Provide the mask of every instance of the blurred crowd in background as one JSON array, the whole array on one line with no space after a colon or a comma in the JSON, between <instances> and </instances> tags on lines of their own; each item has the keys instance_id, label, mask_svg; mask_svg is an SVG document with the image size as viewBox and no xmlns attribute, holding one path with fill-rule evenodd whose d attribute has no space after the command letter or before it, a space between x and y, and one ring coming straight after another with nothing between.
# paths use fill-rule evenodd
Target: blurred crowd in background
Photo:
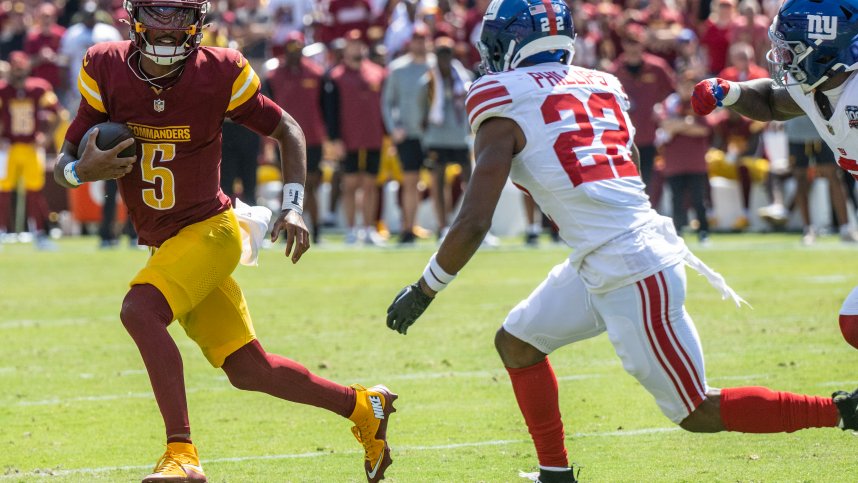
<instances>
[{"instance_id":1,"label":"blurred crowd in background","mask_svg":"<svg viewBox=\"0 0 858 483\"><path fill-rule=\"evenodd\" d=\"M203 45L237 48L246 56L263 81L263 90L301 123L308 141L308 173L305 215L317 243L325 232L343 233L346 244L410 244L421 238L442 239L469 177L473 161L465 103L468 86L480 73L476 43L487 0L215 0L208 18ZM832 233L849 243L858 240L852 230L857 202L853 180L836 167L834 158L806 120L763 124L727 112L706 118L694 117L688 101L695 83L713 75L736 81L767 77L768 29L780 0L570 0L577 34L574 64L611 72L621 80L631 101L631 115L641 156L641 173L655 209L673 217L677 228L707 243L709 231L802 230L802 242L811 245L819 234ZM55 129L39 137L47 155L47 176L50 180L51 159L78 104L77 73L86 48L98 42L127 39L129 24L121 0L48 1L0 1L0 74L8 77L10 54L26 52L32 75L48 80L63 106ZM15 212L0 229L4 241L27 239L14 233L60 231L76 233L98 225L103 247L115 246L120 232L133 237L133 228L124 225L123 205L116 206L116 183L101 183L68 192L49 181L43 188L49 210L24 214L25 195L16 197ZM224 126L223 190L249 203L279 206L279 164L273 144L228 120ZM524 201L501 208L516 211L501 216L522 221L500 230L502 235L517 234L533 246L552 226L522 194Z\"/></svg>"}]
</instances>

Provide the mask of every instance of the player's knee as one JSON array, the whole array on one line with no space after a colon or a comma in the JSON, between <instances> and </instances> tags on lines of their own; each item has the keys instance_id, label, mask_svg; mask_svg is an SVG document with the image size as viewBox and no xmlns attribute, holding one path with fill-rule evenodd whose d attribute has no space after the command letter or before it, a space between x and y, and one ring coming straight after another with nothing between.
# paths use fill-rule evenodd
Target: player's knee
<instances>
[{"instance_id":1,"label":"player's knee","mask_svg":"<svg viewBox=\"0 0 858 483\"><path fill-rule=\"evenodd\" d=\"M157 288L151 285L134 285L124 298L120 312L120 319L128 332L133 335L150 329L152 324L168 325L172 320L172 312L166 300Z\"/></svg>"},{"instance_id":2,"label":"player's knee","mask_svg":"<svg viewBox=\"0 0 858 483\"><path fill-rule=\"evenodd\" d=\"M858 349L858 315L839 314L839 324L843 337L849 344Z\"/></svg>"},{"instance_id":3,"label":"player's knee","mask_svg":"<svg viewBox=\"0 0 858 483\"><path fill-rule=\"evenodd\" d=\"M229 368L225 363L223 368L232 386L238 389L248 391L256 391L259 387L259 375L244 369L240 367L236 368Z\"/></svg>"},{"instance_id":4,"label":"player's knee","mask_svg":"<svg viewBox=\"0 0 858 483\"><path fill-rule=\"evenodd\" d=\"M258 343L251 342L243 346L228 356L225 360L222 368L231 384L237 389L249 391L260 391L265 384L265 380L270 377L271 366L267 358L267 355Z\"/></svg>"},{"instance_id":5,"label":"player's knee","mask_svg":"<svg viewBox=\"0 0 858 483\"><path fill-rule=\"evenodd\" d=\"M854 347L858 349L858 287L854 287L848 295L841 306L839 318L839 323L842 335L847 342Z\"/></svg>"},{"instance_id":6,"label":"player's knee","mask_svg":"<svg viewBox=\"0 0 858 483\"><path fill-rule=\"evenodd\" d=\"M527 367L539 363L547 356L531 345L513 336L507 332L502 326L497 332L495 338L495 347L502 361L506 367L513 368L520 368Z\"/></svg>"}]
</instances>

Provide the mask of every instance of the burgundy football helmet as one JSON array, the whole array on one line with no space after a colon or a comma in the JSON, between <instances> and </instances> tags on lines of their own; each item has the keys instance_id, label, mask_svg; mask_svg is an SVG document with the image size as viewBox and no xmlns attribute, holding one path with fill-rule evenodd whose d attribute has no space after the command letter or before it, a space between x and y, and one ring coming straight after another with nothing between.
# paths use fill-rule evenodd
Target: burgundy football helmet
<instances>
[{"instance_id":1,"label":"burgundy football helmet","mask_svg":"<svg viewBox=\"0 0 858 483\"><path fill-rule=\"evenodd\" d=\"M130 39L143 55L161 65L171 65L189 56L201 44L205 16L210 10L210 2L206 0L124 0L124 7L129 14L131 26Z\"/></svg>"}]
</instances>

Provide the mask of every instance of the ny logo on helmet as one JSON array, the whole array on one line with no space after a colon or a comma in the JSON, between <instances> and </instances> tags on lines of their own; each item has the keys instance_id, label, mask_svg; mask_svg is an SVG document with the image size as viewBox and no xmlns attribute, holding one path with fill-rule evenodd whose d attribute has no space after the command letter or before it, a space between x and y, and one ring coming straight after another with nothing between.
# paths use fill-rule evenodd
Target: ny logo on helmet
<instances>
[{"instance_id":1,"label":"ny logo on helmet","mask_svg":"<svg viewBox=\"0 0 858 483\"><path fill-rule=\"evenodd\" d=\"M820 41L833 40L837 37L838 17L834 16L812 15L808 15L808 38L814 40Z\"/></svg>"}]
</instances>

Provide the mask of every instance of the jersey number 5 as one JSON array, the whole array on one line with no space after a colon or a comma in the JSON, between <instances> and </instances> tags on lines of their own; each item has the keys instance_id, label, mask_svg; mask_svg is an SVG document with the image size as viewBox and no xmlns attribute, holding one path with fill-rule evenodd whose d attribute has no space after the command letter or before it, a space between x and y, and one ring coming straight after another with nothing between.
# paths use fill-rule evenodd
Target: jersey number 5
<instances>
[{"instance_id":1,"label":"jersey number 5","mask_svg":"<svg viewBox=\"0 0 858 483\"><path fill-rule=\"evenodd\" d=\"M158 144L144 143L142 146L141 165L143 181L156 185L156 188L149 188L142 191L143 200L146 205L157 210L167 210L175 207L175 180L173 172L169 168L162 166L156 166L156 163L169 162L175 158L175 144L165 143ZM160 190L156 189L160 181Z\"/></svg>"},{"instance_id":2,"label":"jersey number 5","mask_svg":"<svg viewBox=\"0 0 858 483\"><path fill-rule=\"evenodd\" d=\"M609 93L591 93L586 105L571 93L550 94L541 106L544 122L550 124L561 121L563 111L569 111L573 113L577 130L561 132L554 143L553 148L561 164L574 186L587 182L638 175L637 169L630 157L629 144L630 138L627 124L615 96Z\"/></svg>"}]
</instances>

